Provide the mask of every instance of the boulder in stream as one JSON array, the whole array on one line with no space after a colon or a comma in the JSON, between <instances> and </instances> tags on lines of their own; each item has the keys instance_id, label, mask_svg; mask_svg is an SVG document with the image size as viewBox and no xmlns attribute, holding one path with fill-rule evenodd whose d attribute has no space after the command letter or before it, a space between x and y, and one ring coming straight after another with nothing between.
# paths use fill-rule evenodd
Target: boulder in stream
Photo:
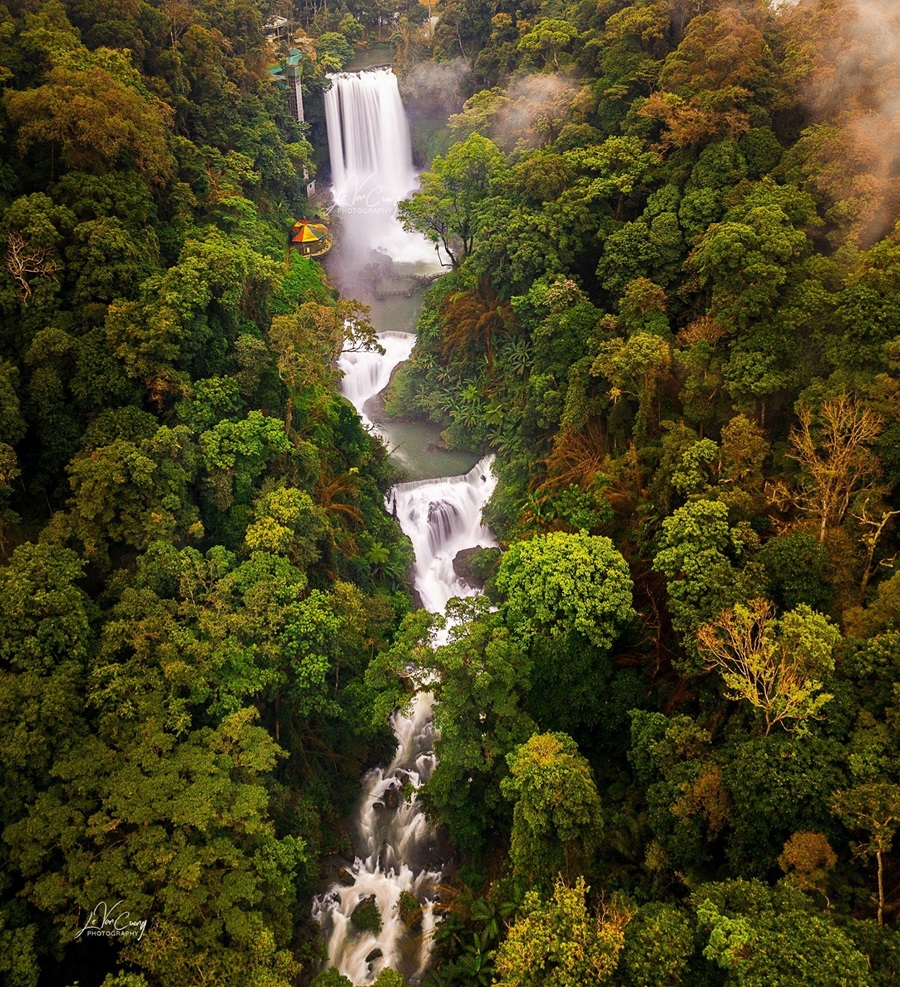
<instances>
[{"instance_id":1,"label":"boulder in stream","mask_svg":"<svg viewBox=\"0 0 900 987\"><path fill-rule=\"evenodd\" d=\"M453 560L453 569L457 576L470 587L483 589L487 581L495 570L502 553L499 548L486 548L482 546L478 546L458 551Z\"/></svg>"},{"instance_id":2,"label":"boulder in stream","mask_svg":"<svg viewBox=\"0 0 900 987\"><path fill-rule=\"evenodd\" d=\"M391 787L386 790L382 797L385 807L390 810L396 810L401 807L403 800L402 792L399 788Z\"/></svg>"},{"instance_id":3,"label":"boulder in stream","mask_svg":"<svg viewBox=\"0 0 900 987\"><path fill-rule=\"evenodd\" d=\"M381 931L382 925L382 918L377 903L375 895L368 895L359 901L351 914L351 921L355 928L361 931L371 931L377 933Z\"/></svg>"}]
</instances>

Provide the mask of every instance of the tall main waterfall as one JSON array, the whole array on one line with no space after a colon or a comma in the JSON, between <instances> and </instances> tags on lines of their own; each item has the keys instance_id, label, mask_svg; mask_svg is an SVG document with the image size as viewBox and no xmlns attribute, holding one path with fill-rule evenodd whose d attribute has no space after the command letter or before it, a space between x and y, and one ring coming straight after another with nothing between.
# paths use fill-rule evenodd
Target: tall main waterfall
<instances>
[{"instance_id":1,"label":"tall main waterfall","mask_svg":"<svg viewBox=\"0 0 900 987\"><path fill-rule=\"evenodd\" d=\"M341 238L343 248L357 248L358 256L370 251L376 251L397 263L435 262L435 249L423 237L406 233L396 217L396 204L416 188L417 178L413 165L409 128L396 77L390 69L377 69L358 73L341 73L329 76L331 85L324 95L332 177L332 195L346 233Z\"/></svg>"},{"instance_id":2,"label":"tall main waterfall","mask_svg":"<svg viewBox=\"0 0 900 987\"><path fill-rule=\"evenodd\" d=\"M430 778L435 765L432 696L419 692L406 713L393 715L392 724L399 747L389 767L372 769L365 777L359 808L354 823L355 861L344 870L343 879L317 898L313 908L327 942L329 962L356 985L369 985L386 966L398 971L411 983L419 983L428 967L444 865L442 840L421 810L415 791ZM386 206L409 193L415 185L406 120L393 73L384 70L335 76L325 99L336 203L342 213L342 237L353 236L392 261L434 260L434 250L423 240L404 231ZM481 512L496 484L487 457L465 475L397 484L388 494L387 505L413 543L416 559L413 582L426 608L441 612L451 597L475 593L455 575L452 559L463 548L496 544L491 533L481 525ZM409 333L386 331L378 336L386 353L342 353L343 391L369 425L365 406L388 382L394 367L409 357L416 337ZM380 929L359 928L352 915L375 905L380 916ZM420 910L413 920L400 902L403 894L408 907L414 897Z\"/></svg>"},{"instance_id":3,"label":"tall main waterfall","mask_svg":"<svg viewBox=\"0 0 900 987\"><path fill-rule=\"evenodd\" d=\"M395 202L408 194L416 186L416 175L413 167L409 129L396 75L389 69L379 69L358 73L343 73L330 76L331 86L324 96L332 176L332 192L336 203L342 207L376 206L375 192L388 202Z\"/></svg>"}]
</instances>

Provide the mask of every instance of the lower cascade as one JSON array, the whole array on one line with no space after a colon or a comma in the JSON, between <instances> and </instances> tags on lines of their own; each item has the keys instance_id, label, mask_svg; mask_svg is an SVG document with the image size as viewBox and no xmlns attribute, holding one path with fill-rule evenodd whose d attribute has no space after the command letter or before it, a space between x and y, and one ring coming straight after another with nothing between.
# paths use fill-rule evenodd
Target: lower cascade
<instances>
[{"instance_id":1,"label":"lower cascade","mask_svg":"<svg viewBox=\"0 0 900 987\"><path fill-rule=\"evenodd\" d=\"M481 522L481 512L494 490L496 481L491 470L492 455L479 461L466 475L398 484L388 494L388 507L412 542L416 558L414 584L425 608L433 612L442 612L451 597L473 595L474 590L456 575L452 562L459 551L477 546L488 547L497 545L493 535Z\"/></svg>"},{"instance_id":2,"label":"lower cascade","mask_svg":"<svg viewBox=\"0 0 900 987\"><path fill-rule=\"evenodd\" d=\"M378 333L378 341L385 351L384 356L375 351L355 351L342 353L337 362L339 368L344 374L341 384L341 391L355 407L366 426L377 431L365 410L366 404L386 387L394 368L409 357L417 340L413 333L394 331Z\"/></svg>"},{"instance_id":3,"label":"lower cascade","mask_svg":"<svg viewBox=\"0 0 900 987\"><path fill-rule=\"evenodd\" d=\"M399 747L390 767L371 770L364 779L362 797L355 824L355 835L359 854L349 872L353 881L347 885L336 884L314 904L314 915L321 923L327 937L329 962L356 985L370 984L384 967L393 968L415 984L427 970L435 921L433 907L442 873L437 835L421 811L414 794L405 796L404 786L414 790L429 779L434 767L432 705L431 694L419 693L406 716L395 715L392 723ZM353 915L373 905L380 917L381 929L360 930L354 926ZM408 927L401 912L402 894L412 895L421 906L421 915Z\"/></svg>"},{"instance_id":4,"label":"lower cascade","mask_svg":"<svg viewBox=\"0 0 900 987\"><path fill-rule=\"evenodd\" d=\"M400 972L411 984L420 982L428 967L435 924L434 906L444 871L441 838L422 812L415 791L431 777L435 764L432 695L420 691L405 714L395 714L391 722L399 747L389 767L372 769L364 778L362 795L354 823L355 861L345 872L346 883L338 882L315 900L313 912L327 940L329 962L356 985L370 985L385 966ZM396 484L389 492L385 503L411 541L415 550L414 585L425 608L440 613L451 598L476 592L456 575L453 564L456 554L465 548L496 545L492 534L481 522L481 512L497 483L491 471L492 457L485 457L465 475ZM344 374L342 389L366 421L364 405L386 385L395 366L409 357L415 337L408 333L386 332L378 336L386 353L344 353L338 363ZM412 907L411 918L402 904Z\"/></svg>"},{"instance_id":5,"label":"lower cascade","mask_svg":"<svg viewBox=\"0 0 900 987\"><path fill-rule=\"evenodd\" d=\"M327 938L329 962L356 985L370 985L385 966L400 972L410 983L418 983L427 970L436 920L434 908L443 874L441 838L423 814L415 791L431 777L435 764L431 693L419 692L405 714L395 714L391 722L399 747L390 767L371 770L363 780L363 792L354 825L357 856L344 884L337 883L315 901L314 912ZM467 547L495 545L491 532L481 524L481 512L495 486L490 457L483 458L467 475L397 484L388 494L388 506L412 541L416 555L414 583L425 607L439 613L451 598L476 592L457 577L452 564L457 552ZM380 917L380 929L360 929L353 920L354 912L374 906ZM408 926L400 903L402 894L413 896L422 912Z\"/></svg>"}]
</instances>

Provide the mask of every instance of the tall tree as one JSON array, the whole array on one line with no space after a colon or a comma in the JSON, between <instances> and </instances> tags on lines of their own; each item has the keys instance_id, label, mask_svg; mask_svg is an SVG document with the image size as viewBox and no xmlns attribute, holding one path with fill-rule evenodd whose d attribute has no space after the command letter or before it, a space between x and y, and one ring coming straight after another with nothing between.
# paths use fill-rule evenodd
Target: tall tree
<instances>
[{"instance_id":1,"label":"tall tree","mask_svg":"<svg viewBox=\"0 0 900 987\"><path fill-rule=\"evenodd\" d=\"M588 889L583 878L579 878L571 888L559 880L550 899L544 900L532 890L526 896L521 915L512 927L498 952L496 987L581 987L586 984L611 983L624 942L624 933L630 917L628 908L617 902L600 911L593 910L586 900Z\"/></svg>"},{"instance_id":2,"label":"tall tree","mask_svg":"<svg viewBox=\"0 0 900 987\"><path fill-rule=\"evenodd\" d=\"M507 757L511 773L501 786L506 797L514 801L510 854L513 867L530 881L549 886L559 874L568 883L589 869L592 857L603 832L603 816L599 798L590 768L569 736L557 733L535 735Z\"/></svg>"},{"instance_id":3,"label":"tall tree","mask_svg":"<svg viewBox=\"0 0 900 987\"><path fill-rule=\"evenodd\" d=\"M806 730L809 721L819 717L822 708L834 698L824 690L823 681L834 669L833 651L841 635L825 618L804 605L778 618L773 605L763 600L753 600L747 605L738 604L720 614L713 623L701 626L697 632L698 649L710 667L722 675L729 698L746 700L760 711L764 720L766 737L777 724L789 730Z\"/></svg>"},{"instance_id":4,"label":"tall tree","mask_svg":"<svg viewBox=\"0 0 900 987\"><path fill-rule=\"evenodd\" d=\"M463 142L453 146L445 156L436 156L430 170L422 174L418 190L400 204L399 215L405 229L421 231L430 241L443 248L453 267L457 267L471 250L481 231L479 212L497 180L507 169L502 152L492 141L476 133Z\"/></svg>"}]
</instances>

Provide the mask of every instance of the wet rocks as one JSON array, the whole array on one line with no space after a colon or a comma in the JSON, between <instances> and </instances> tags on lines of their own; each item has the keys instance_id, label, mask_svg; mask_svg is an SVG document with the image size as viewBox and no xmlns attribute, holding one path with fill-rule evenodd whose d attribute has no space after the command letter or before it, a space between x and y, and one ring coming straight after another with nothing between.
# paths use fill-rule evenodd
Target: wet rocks
<instances>
[{"instance_id":1,"label":"wet rocks","mask_svg":"<svg viewBox=\"0 0 900 987\"><path fill-rule=\"evenodd\" d=\"M488 579L493 573L501 554L500 549L477 546L459 551L453 559L453 569L458 578L472 588L483 589Z\"/></svg>"},{"instance_id":2,"label":"wet rocks","mask_svg":"<svg viewBox=\"0 0 900 987\"><path fill-rule=\"evenodd\" d=\"M351 921L355 928L361 931L371 931L377 933L381 931L382 925L382 920L375 895L369 895L362 898L357 904L351 914Z\"/></svg>"},{"instance_id":3,"label":"wet rocks","mask_svg":"<svg viewBox=\"0 0 900 987\"><path fill-rule=\"evenodd\" d=\"M402 805L403 799L401 789L392 787L385 791L382 797L385 807L390 810L395 811Z\"/></svg>"}]
</instances>

